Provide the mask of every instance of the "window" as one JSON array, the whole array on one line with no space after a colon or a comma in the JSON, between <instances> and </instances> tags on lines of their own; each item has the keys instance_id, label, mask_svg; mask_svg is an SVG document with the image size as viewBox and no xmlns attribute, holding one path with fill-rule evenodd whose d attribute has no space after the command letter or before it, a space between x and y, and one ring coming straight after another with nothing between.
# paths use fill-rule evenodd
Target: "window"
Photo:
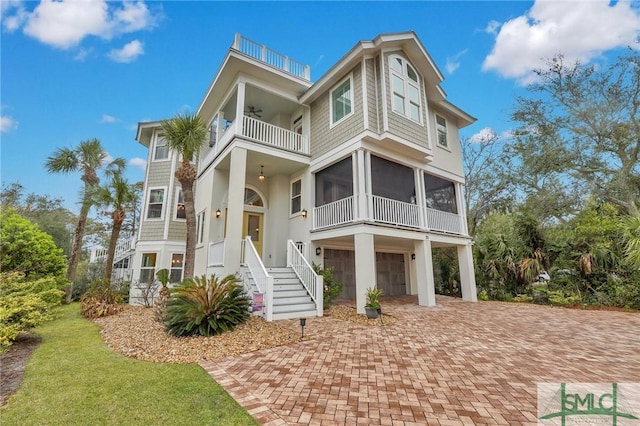
<instances>
[{"instance_id":1,"label":"window","mask_svg":"<svg viewBox=\"0 0 640 426\"><path fill-rule=\"evenodd\" d=\"M352 85L351 76L350 76L339 84L331 93L331 125L335 124L344 119L352 113L352 94L351 87Z\"/></svg>"},{"instance_id":2,"label":"window","mask_svg":"<svg viewBox=\"0 0 640 426\"><path fill-rule=\"evenodd\" d=\"M164 201L164 189L151 189L149 195L148 205L147 210L147 219L157 219L162 218L163 207Z\"/></svg>"},{"instance_id":3,"label":"window","mask_svg":"<svg viewBox=\"0 0 640 426\"><path fill-rule=\"evenodd\" d=\"M371 158L371 169L372 189L373 195L400 201L415 203L415 181L413 169L403 165L372 155Z\"/></svg>"},{"instance_id":4,"label":"window","mask_svg":"<svg viewBox=\"0 0 640 426\"><path fill-rule=\"evenodd\" d=\"M320 206L349 197L353 196L353 182L352 157L349 156L343 160L328 167L316 173L315 177L316 189L316 206Z\"/></svg>"},{"instance_id":5,"label":"window","mask_svg":"<svg viewBox=\"0 0 640 426\"><path fill-rule=\"evenodd\" d=\"M453 182L425 173L424 178L426 194L426 207L450 213L457 214L458 212L456 200L455 185Z\"/></svg>"},{"instance_id":6,"label":"window","mask_svg":"<svg viewBox=\"0 0 640 426\"><path fill-rule=\"evenodd\" d=\"M181 188L178 188L177 191L176 215L175 216L176 219L186 219L186 214L184 201L183 196L183 192Z\"/></svg>"},{"instance_id":7,"label":"window","mask_svg":"<svg viewBox=\"0 0 640 426\"><path fill-rule=\"evenodd\" d=\"M155 269L156 263L157 253L142 253L142 262L141 266L139 282L142 283L152 283L155 279Z\"/></svg>"},{"instance_id":8,"label":"window","mask_svg":"<svg viewBox=\"0 0 640 426\"><path fill-rule=\"evenodd\" d=\"M178 283L182 281L184 254L180 254L174 253L172 256L170 274L170 283Z\"/></svg>"},{"instance_id":9,"label":"window","mask_svg":"<svg viewBox=\"0 0 640 426\"><path fill-rule=\"evenodd\" d=\"M201 211L196 217L196 243L199 244L203 244L204 240L204 222L205 218L206 210Z\"/></svg>"},{"instance_id":10,"label":"window","mask_svg":"<svg viewBox=\"0 0 640 426\"><path fill-rule=\"evenodd\" d=\"M291 185L291 214L297 213L301 211L301 179L294 181Z\"/></svg>"},{"instance_id":11,"label":"window","mask_svg":"<svg viewBox=\"0 0 640 426\"><path fill-rule=\"evenodd\" d=\"M264 207L264 204L262 199L258 193L252 189L248 188L245 188L244 204L247 205L257 207Z\"/></svg>"},{"instance_id":12,"label":"window","mask_svg":"<svg viewBox=\"0 0 640 426\"><path fill-rule=\"evenodd\" d=\"M390 64L390 71L392 98L392 110L417 122L421 122L421 107L420 84L417 72L414 69L407 61L400 57L394 55L389 58Z\"/></svg>"},{"instance_id":13,"label":"window","mask_svg":"<svg viewBox=\"0 0 640 426\"><path fill-rule=\"evenodd\" d=\"M169 155L169 152L166 141L162 135L159 135L156 139L155 143L154 158L155 161L164 160L168 159Z\"/></svg>"},{"instance_id":14,"label":"window","mask_svg":"<svg viewBox=\"0 0 640 426\"><path fill-rule=\"evenodd\" d=\"M436 114L436 123L438 142L439 146L448 147L447 132L447 127L446 120L442 117Z\"/></svg>"}]
</instances>

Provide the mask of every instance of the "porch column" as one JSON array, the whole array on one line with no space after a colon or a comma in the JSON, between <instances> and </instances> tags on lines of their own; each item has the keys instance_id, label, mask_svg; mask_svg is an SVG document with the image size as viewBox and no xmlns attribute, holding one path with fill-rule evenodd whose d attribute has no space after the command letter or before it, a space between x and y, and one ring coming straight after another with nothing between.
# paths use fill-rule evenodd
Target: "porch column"
<instances>
[{"instance_id":1,"label":"porch column","mask_svg":"<svg viewBox=\"0 0 640 426\"><path fill-rule=\"evenodd\" d=\"M365 152L362 150L358 150L354 153L352 162L354 169L354 190L356 205L356 210L357 214L353 218L359 220L368 219L367 204L366 172L365 163Z\"/></svg>"},{"instance_id":2,"label":"porch column","mask_svg":"<svg viewBox=\"0 0 640 426\"><path fill-rule=\"evenodd\" d=\"M460 216L462 223L462 232L464 235L468 235L468 228L466 212L466 208L467 208L465 200L464 189L464 185L456 182L455 185L456 201L458 209L458 215Z\"/></svg>"},{"instance_id":3,"label":"porch column","mask_svg":"<svg viewBox=\"0 0 640 426\"><path fill-rule=\"evenodd\" d=\"M431 240L425 238L424 240L416 241L414 249L416 257L415 262L417 280L418 300L418 304L422 306L435 306L435 289L432 256Z\"/></svg>"},{"instance_id":4,"label":"porch column","mask_svg":"<svg viewBox=\"0 0 640 426\"><path fill-rule=\"evenodd\" d=\"M471 243L457 246L458 259L459 265L461 284L462 296L463 300L475 302L477 301L477 294L475 277Z\"/></svg>"},{"instance_id":5,"label":"porch column","mask_svg":"<svg viewBox=\"0 0 640 426\"><path fill-rule=\"evenodd\" d=\"M366 293L367 288L376 286L375 254L374 241L374 234L360 233L354 235L355 260L356 290L356 298L357 312L365 315Z\"/></svg>"},{"instance_id":6,"label":"porch column","mask_svg":"<svg viewBox=\"0 0 640 426\"><path fill-rule=\"evenodd\" d=\"M241 258L241 248L243 217L247 151L243 148L234 148L231 153L229 172L229 188L227 212L227 224L225 242L224 265L224 271L225 275L236 273L239 269Z\"/></svg>"},{"instance_id":7,"label":"porch column","mask_svg":"<svg viewBox=\"0 0 640 426\"><path fill-rule=\"evenodd\" d=\"M236 124L236 134L244 135L243 127L244 123L245 96L245 80L239 80L237 85L236 114L235 120Z\"/></svg>"}]
</instances>

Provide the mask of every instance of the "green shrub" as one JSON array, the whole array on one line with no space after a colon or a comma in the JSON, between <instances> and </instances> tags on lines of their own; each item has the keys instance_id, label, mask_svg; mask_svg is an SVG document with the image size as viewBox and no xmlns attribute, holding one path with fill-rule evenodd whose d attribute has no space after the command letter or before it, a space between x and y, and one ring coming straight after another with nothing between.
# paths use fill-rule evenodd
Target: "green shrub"
<instances>
[{"instance_id":1,"label":"green shrub","mask_svg":"<svg viewBox=\"0 0 640 426\"><path fill-rule=\"evenodd\" d=\"M323 277L323 305L324 309L328 308L332 303L335 298L339 296L342 292L343 285L335 280L333 274L333 267L322 268L318 265L314 263L312 266L315 273Z\"/></svg>"},{"instance_id":2,"label":"green shrub","mask_svg":"<svg viewBox=\"0 0 640 426\"><path fill-rule=\"evenodd\" d=\"M215 335L230 330L247 320L249 316L250 299L245 293L236 276L230 274L220 280L213 274L208 281L205 276L184 280L181 284L170 290L170 297L166 304L164 319L165 327L170 334L178 336L200 335L205 336Z\"/></svg>"},{"instance_id":3,"label":"green shrub","mask_svg":"<svg viewBox=\"0 0 640 426\"><path fill-rule=\"evenodd\" d=\"M21 333L52 318L51 311L53 307L61 304L64 293L61 289L67 283L61 278L48 277L27 281L21 272L0 273L0 352L4 352Z\"/></svg>"},{"instance_id":4,"label":"green shrub","mask_svg":"<svg viewBox=\"0 0 640 426\"><path fill-rule=\"evenodd\" d=\"M81 312L83 317L92 319L115 314L121 311L124 298L120 292L119 288L115 288L111 283L105 280L97 280L91 283L90 289L81 297Z\"/></svg>"},{"instance_id":5,"label":"green shrub","mask_svg":"<svg viewBox=\"0 0 640 426\"><path fill-rule=\"evenodd\" d=\"M482 301L486 301L490 300L489 297L489 295L486 290L481 290L478 295L478 299Z\"/></svg>"},{"instance_id":6,"label":"green shrub","mask_svg":"<svg viewBox=\"0 0 640 426\"><path fill-rule=\"evenodd\" d=\"M534 300L535 299L531 296L526 294L517 294L512 300L513 302L526 303L532 303Z\"/></svg>"}]
</instances>

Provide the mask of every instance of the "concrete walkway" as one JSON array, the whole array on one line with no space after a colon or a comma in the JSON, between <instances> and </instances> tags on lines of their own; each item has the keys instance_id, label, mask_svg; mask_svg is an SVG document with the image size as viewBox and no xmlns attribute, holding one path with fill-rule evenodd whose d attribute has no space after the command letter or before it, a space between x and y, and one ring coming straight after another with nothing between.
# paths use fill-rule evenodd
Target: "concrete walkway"
<instances>
[{"instance_id":1,"label":"concrete walkway","mask_svg":"<svg viewBox=\"0 0 640 426\"><path fill-rule=\"evenodd\" d=\"M328 317L307 319L305 340L297 344L269 349L202 364L205 370L263 425L474 425L537 425L537 382L589 382L593 383L640 382L640 313L578 310L512 303L488 302L470 303L447 297L437 297L437 307L418 307L416 296L384 299L383 310L399 320L394 326L368 327ZM280 324L300 329L298 320L287 320Z\"/></svg>"}]
</instances>

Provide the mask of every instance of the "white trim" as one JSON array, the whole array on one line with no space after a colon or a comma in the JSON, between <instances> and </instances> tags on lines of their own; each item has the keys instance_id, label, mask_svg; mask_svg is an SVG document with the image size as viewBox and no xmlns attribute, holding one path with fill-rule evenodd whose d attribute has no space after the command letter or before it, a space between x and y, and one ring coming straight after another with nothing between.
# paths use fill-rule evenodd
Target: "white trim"
<instances>
[{"instance_id":1,"label":"white trim","mask_svg":"<svg viewBox=\"0 0 640 426\"><path fill-rule=\"evenodd\" d=\"M446 118L442 115L434 111L435 119L436 143L436 145L447 150L447 151L451 152L450 145L448 123ZM446 145L440 144L440 129L444 129L443 132L445 136L445 139L447 143ZM438 123L438 118L441 118L445 122L444 126Z\"/></svg>"},{"instance_id":2,"label":"white trim","mask_svg":"<svg viewBox=\"0 0 640 426\"><path fill-rule=\"evenodd\" d=\"M303 181L302 176L295 177L289 180L289 204L288 209L289 217L292 218L301 215L302 211L304 208L302 204L303 185ZM294 196L293 191L293 184L300 181L300 193L296 195L300 200L299 210L295 212L292 212L292 205Z\"/></svg>"},{"instance_id":3,"label":"white trim","mask_svg":"<svg viewBox=\"0 0 640 426\"><path fill-rule=\"evenodd\" d=\"M382 113L382 119L383 123L382 130L383 133L389 132L388 112L387 105L386 75L384 63L384 56L385 52L383 48L380 53L380 68L381 72L380 76L381 82L381 87Z\"/></svg>"},{"instance_id":4,"label":"white trim","mask_svg":"<svg viewBox=\"0 0 640 426\"><path fill-rule=\"evenodd\" d=\"M143 221L159 222L164 220L167 202L167 194L168 190L167 186L155 186L147 188L146 199L146 203L144 207L144 217ZM163 190L163 199L160 217L148 218L150 199L150 193L155 190ZM159 204L158 202L153 204Z\"/></svg>"},{"instance_id":5,"label":"white trim","mask_svg":"<svg viewBox=\"0 0 640 426\"><path fill-rule=\"evenodd\" d=\"M387 66L390 78L390 84L389 88L391 96L389 100L391 105L392 112L404 118L419 124L423 126L423 115L424 111L422 103L422 77L417 70L408 59L398 54L393 53L388 56ZM397 111L395 108L394 99L395 92L393 88L393 77L394 75L402 81L404 93L403 96L403 102L404 112ZM410 99L409 92L410 86L418 90L419 109L418 120L415 120L411 115L411 106L413 103ZM401 60L402 74L397 71L392 69L392 60L396 58ZM409 67L416 75L418 81L414 82L409 78L408 71Z\"/></svg>"},{"instance_id":6,"label":"white trim","mask_svg":"<svg viewBox=\"0 0 640 426\"><path fill-rule=\"evenodd\" d=\"M369 126L369 121L368 117L369 115L368 108L367 83L366 85L367 76L366 61L368 58L368 56L363 56L361 64L361 90L362 94L361 96L362 100L363 120L363 128L368 130Z\"/></svg>"},{"instance_id":7,"label":"white trim","mask_svg":"<svg viewBox=\"0 0 640 426\"><path fill-rule=\"evenodd\" d=\"M173 208L172 213L171 220L177 222L186 222L186 214L185 212L185 217L184 219L180 218L177 217L178 206L179 202L179 194L183 193L182 192L182 188L180 184L175 186L174 197ZM182 203L184 206L184 194L183 197L183 203Z\"/></svg>"},{"instance_id":8,"label":"white trim","mask_svg":"<svg viewBox=\"0 0 640 426\"><path fill-rule=\"evenodd\" d=\"M205 222L207 215L207 210L206 206L203 210L199 211L196 215L196 247L203 247L205 240ZM200 235L203 237L200 239Z\"/></svg>"},{"instance_id":9,"label":"white trim","mask_svg":"<svg viewBox=\"0 0 640 426\"><path fill-rule=\"evenodd\" d=\"M344 78L338 83L332 87L329 91L329 119L330 129L342 123L355 114L355 93L354 86L353 71ZM350 112L346 114L338 120L334 122L333 119L333 92L346 82L349 79L349 90L351 97L351 108Z\"/></svg>"},{"instance_id":10,"label":"white trim","mask_svg":"<svg viewBox=\"0 0 640 426\"><path fill-rule=\"evenodd\" d=\"M156 130L154 133L153 141L151 151L151 162L157 163L158 162L166 162L171 160L172 156L171 151L168 146L168 143L161 132L162 131ZM156 155L157 141L162 138L165 142L165 147L167 154L167 158L156 159Z\"/></svg>"}]
</instances>

